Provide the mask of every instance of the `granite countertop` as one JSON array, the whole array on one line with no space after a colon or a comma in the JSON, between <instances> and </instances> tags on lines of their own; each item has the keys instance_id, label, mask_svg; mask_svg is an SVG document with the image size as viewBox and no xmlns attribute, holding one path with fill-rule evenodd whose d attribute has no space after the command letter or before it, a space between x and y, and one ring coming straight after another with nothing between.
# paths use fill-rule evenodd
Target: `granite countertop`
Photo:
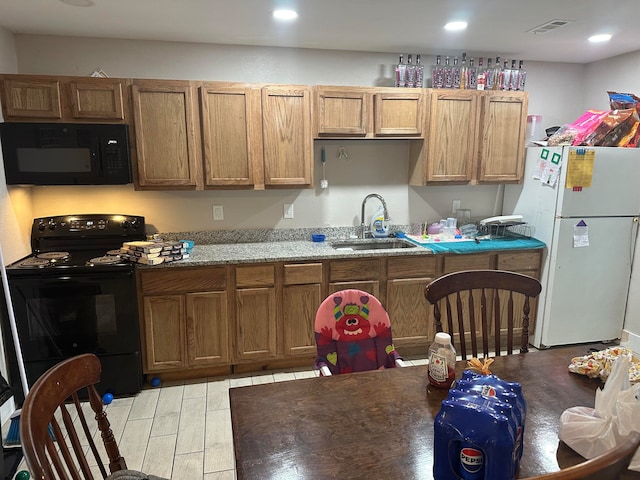
<instances>
[{"instance_id":1,"label":"granite countertop","mask_svg":"<svg viewBox=\"0 0 640 480\"><path fill-rule=\"evenodd\" d=\"M363 250L356 250L334 249L331 245L334 241L314 242L307 240L299 240L297 241L277 241L248 243L195 245L190 254L189 258L174 262L165 263L149 268L199 266L233 264L285 261L309 261L327 259L334 259L357 258L379 256L433 255L433 250L420 246L406 248ZM144 269L148 266L139 265ZM393 241L393 239L379 241Z\"/></svg>"},{"instance_id":2,"label":"granite countertop","mask_svg":"<svg viewBox=\"0 0 640 480\"><path fill-rule=\"evenodd\" d=\"M331 244L337 241L362 242L371 240L329 238L323 242L313 242L307 239L255 238L251 241L231 241L220 243L199 243L197 239L188 259L165 263L155 266L139 265L140 268L167 268L252 263L287 261L311 261L329 259L341 259L388 256L408 256L441 254L446 253L465 254L499 250L518 250L544 248L545 244L534 238L506 238L487 240L476 242L459 242L417 245L406 239L389 238L372 240L378 243L394 242L399 240L414 245L413 247L388 249L384 248L364 250L334 249ZM191 238L184 234L179 234L182 239Z\"/></svg>"}]
</instances>

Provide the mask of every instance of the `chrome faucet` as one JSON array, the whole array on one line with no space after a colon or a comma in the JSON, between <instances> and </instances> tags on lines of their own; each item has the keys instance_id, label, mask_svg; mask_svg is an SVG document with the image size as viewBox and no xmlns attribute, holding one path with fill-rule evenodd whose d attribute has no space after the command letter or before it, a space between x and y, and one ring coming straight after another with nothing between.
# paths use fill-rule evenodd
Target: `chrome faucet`
<instances>
[{"instance_id":1,"label":"chrome faucet","mask_svg":"<svg viewBox=\"0 0 640 480\"><path fill-rule=\"evenodd\" d=\"M384 218L385 222L389 222L389 216L387 207L386 203L384 199L381 195L374 193L369 194L363 199L361 209L361 231L360 238L365 238L373 235L365 222L365 207L367 200L374 197L378 199L381 203L383 207Z\"/></svg>"}]
</instances>

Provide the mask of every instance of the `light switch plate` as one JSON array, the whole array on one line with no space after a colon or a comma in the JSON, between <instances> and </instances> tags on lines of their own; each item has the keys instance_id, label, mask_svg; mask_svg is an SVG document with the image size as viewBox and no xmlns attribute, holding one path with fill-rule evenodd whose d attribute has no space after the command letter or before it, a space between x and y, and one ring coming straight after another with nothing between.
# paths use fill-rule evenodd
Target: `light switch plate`
<instances>
[{"instance_id":1,"label":"light switch plate","mask_svg":"<svg viewBox=\"0 0 640 480\"><path fill-rule=\"evenodd\" d=\"M284 218L287 219L293 219L294 217L294 215L293 204L284 204Z\"/></svg>"},{"instance_id":2,"label":"light switch plate","mask_svg":"<svg viewBox=\"0 0 640 480\"><path fill-rule=\"evenodd\" d=\"M219 221L224 219L223 206L221 205L213 205L213 220L215 221Z\"/></svg>"}]
</instances>

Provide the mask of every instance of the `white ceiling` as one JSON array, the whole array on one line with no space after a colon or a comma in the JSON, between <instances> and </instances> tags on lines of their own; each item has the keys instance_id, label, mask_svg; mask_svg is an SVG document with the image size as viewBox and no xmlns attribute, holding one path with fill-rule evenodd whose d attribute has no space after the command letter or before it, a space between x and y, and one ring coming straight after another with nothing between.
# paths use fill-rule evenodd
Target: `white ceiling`
<instances>
[{"instance_id":1,"label":"white ceiling","mask_svg":"<svg viewBox=\"0 0 640 480\"><path fill-rule=\"evenodd\" d=\"M255 45L377 52L458 55L465 50L469 56L497 56L527 60L587 63L640 49L640 36L637 25L640 14L640 0L298 0L92 0L96 5L89 7L70 6L57 0L0 0L0 26L13 33L99 37L247 45ZM298 9L299 17L295 24L276 24L270 17L272 9L283 6ZM526 31L556 19L572 21L568 25L544 34L535 35ZM445 32L442 27L449 20L464 20L470 23L466 31L455 34ZM607 44L589 45L587 37L597 33L610 33L614 37Z\"/></svg>"}]
</instances>

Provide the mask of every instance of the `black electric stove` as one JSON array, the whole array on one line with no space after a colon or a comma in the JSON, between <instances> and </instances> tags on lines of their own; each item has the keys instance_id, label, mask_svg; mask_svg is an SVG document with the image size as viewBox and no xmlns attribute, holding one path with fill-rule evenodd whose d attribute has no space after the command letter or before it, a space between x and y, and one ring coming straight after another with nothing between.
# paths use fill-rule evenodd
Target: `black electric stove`
<instances>
[{"instance_id":1,"label":"black electric stove","mask_svg":"<svg viewBox=\"0 0 640 480\"><path fill-rule=\"evenodd\" d=\"M7 273L16 320L16 324L29 385L53 365L69 357L84 353L94 353L100 358L102 366L102 380L98 388L116 395L136 394L142 387L141 351L135 277L135 265L119 255L123 242L145 239L145 218L140 216L112 214L82 214L37 218L33 221L31 239L32 254L8 266ZM12 342L8 342L10 373L13 386L19 381L16 358ZM18 388L14 387L17 402L21 401ZM5 335L10 334L9 326L5 324Z\"/></svg>"},{"instance_id":2,"label":"black electric stove","mask_svg":"<svg viewBox=\"0 0 640 480\"><path fill-rule=\"evenodd\" d=\"M145 218L140 216L105 214L82 214L76 215L45 217L33 219L31 238L32 254L8 266L7 271L10 276L53 275L59 274L61 269L72 271L76 273L88 273L100 271L108 271L113 268L133 268L132 264L119 254L123 242L145 240Z\"/></svg>"}]
</instances>

